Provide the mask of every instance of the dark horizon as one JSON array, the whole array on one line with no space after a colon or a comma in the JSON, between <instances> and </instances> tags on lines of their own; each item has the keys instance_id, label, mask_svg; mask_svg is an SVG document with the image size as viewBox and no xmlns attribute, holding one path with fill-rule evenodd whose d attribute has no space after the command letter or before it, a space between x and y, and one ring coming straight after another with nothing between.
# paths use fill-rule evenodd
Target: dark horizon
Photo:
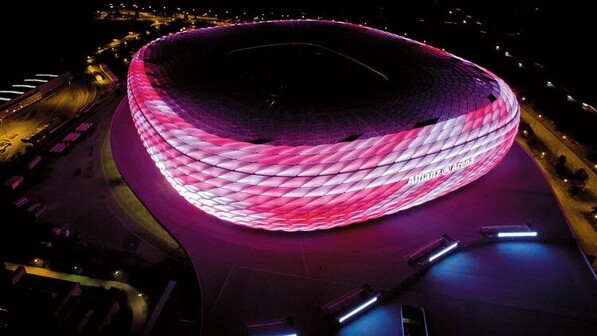
<instances>
[{"instance_id":1,"label":"dark horizon","mask_svg":"<svg viewBox=\"0 0 597 336\"><path fill-rule=\"evenodd\" d=\"M239 5L229 1L209 1L180 0L166 2L171 6L249 10L266 9L342 16L347 15L354 17L370 15L382 12L391 19L399 13L421 11L434 3L460 7L473 15L478 16L488 25L508 29L517 25L526 37L524 48L535 61L545 66L558 83L582 99L597 105L597 74L593 55L584 48L595 37L591 28L591 13L586 4L579 1L567 2L567 6L544 4L540 1L528 0L522 4L518 1L507 0L493 6L468 0L435 1L429 0L423 3L401 2L382 0L369 1L366 6L345 3L340 5L313 1L292 1L283 3L268 0L252 1L250 5ZM4 9L0 11L0 28L4 33L4 44L9 47L3 54L3 61L0 65L0 86L4 87L36 71L42 71L55 64L60 70L71 68L73 63L81 62L86 52L95 46L93 36L97 33L92 22L94 9L106 6L111 1L103 0L91 0L71 3L48 2L32 5L21 1L10 5L16 9ZM89 40L76 41L81 34L91 36ZM539 8L538 15L532 14L535 7ZM27 31L37 31L33 37ZM139 1L140 6L150 1ZM28 26L26 32L19 26Z\"/></svg>"}]
</instances>

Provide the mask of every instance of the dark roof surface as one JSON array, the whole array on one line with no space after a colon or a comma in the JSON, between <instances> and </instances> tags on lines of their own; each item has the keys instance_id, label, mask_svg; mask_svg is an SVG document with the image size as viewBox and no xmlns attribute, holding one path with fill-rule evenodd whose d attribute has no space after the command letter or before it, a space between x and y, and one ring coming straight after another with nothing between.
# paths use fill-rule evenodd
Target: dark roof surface
<instances>
[{"instance_id":1,"label":"dark roof surface","mask_svg":"<svg viewBox=\"0 0 597 336\"><path fill-rule=\"evenodd\" d=\"M280 145L314 145L350 141L399 132L455 118L491 104L500 91L499 85L491 76L477 66L434 48L388 33L351 24L323 21L278 21L209 28L171 35L154 42L142 51L146 71L159 95L174 111L195 127L215 135L239 141Z\"/></svg>"}]
</instances>

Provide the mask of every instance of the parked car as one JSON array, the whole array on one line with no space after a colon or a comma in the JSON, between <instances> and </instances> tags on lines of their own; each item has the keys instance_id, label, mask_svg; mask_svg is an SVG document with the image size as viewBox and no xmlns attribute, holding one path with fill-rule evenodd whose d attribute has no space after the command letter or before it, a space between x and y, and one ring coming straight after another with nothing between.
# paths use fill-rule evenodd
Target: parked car
<instances>
[{"instance_id":1,"label":"parked car","mask_svg":"<svg viewBox=\"0 0 597 336\"><path fill-rule=\"evenodd\" d=\"M29 201L29 199L27 197L23 196L16 200L14 203L17 208L21 208L26 205Z\"/></svg>"},{"instance_id":2,"label":"parked car","mask_svg":"<svg viewBox=\"0 0 597 336\"><path fill-rule=\"evenodd\" d=\"M36 218L43 214L46 210L46 207L40 203L35 203L33 204L27 208L27 212L32 215Z\"/></svg>"}]
</instances>

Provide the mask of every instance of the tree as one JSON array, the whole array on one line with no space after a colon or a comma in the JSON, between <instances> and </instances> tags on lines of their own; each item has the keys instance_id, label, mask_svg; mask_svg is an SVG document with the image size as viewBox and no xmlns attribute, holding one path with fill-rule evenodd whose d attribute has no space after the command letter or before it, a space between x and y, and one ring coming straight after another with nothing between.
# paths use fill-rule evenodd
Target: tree
<instances>
[{"instance_id":1,"label":"tree","mask_svg":"<svg viewBox=\"0 0 597 336\"><path fill-rule=\"evenodd\" d=\"M578 195L583 190L578 186L574 185L570 185L572 186L569 186L568 191L570 195Z\"/></svg>"},{"instance_id":2,"label":"tree","mask_svg":"<svg viewBox=\"0 0 597 336\"><path fill-rule=\"evenodd\" d=\"M576 170L572 177L573 177L577 184L581 190L584 190L589 179L588 172L587 174L586 170L581 168L581 169Z\"/></svg>"},{"instance_id":3,"label":"tree","mask_svg":"<svg viewBox=\"0 0 597 336\"><path fill-rule=\"evenodd\" d=\"M574 174L574 178L580 182L584 184L588 181L589 177L588 174L585 169L581 168L581 169L576 170Z\"/></svg>"},{"instance_id":4,"label":"tree","mask_svg":"<svg viewBox=\"0 0 597 336\"><path fill-rule=\"evenodd\" d=\"M557 174L558 174L560 178L570 178L572 174L570 170L566 165L567 159L565 155L561 155L557 160L556 164L555 165L555 170Z\"/></svg>"}]
</instances>

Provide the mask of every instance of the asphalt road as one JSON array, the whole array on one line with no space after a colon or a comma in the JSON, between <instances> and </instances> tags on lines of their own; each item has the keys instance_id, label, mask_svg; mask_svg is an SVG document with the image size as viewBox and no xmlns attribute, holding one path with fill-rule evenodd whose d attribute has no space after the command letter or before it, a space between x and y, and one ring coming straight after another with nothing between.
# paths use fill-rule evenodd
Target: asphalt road
<instances>
[{"instance_id":1,"label":"asphalt road","mask_svg":"<svg viewBox=\"0 0 597 336\"><path fill-rule=\"evenodd\" d=\"M572 230L579 241L585 253L592 255L597 256L597 233L586 220L580 212L590 212L591 205L585 204L572 200L568 194L566 185L562 183L560 178L551 174L549 169L545 165L550 164L543 160L536 160L550 184L566 215ZM522 117L532 128L536 136L548 146L554 152L556 156L563 155L567 156L567 165L571 167L575 170L581 168L585 169L589 176L589 182L586 188L592 190L593 194L597 194L597 175L592 167L587 164L579 155L577 150L572 146L568 144L566 140L555 134L547 127L543 124L544 120L539 120L536 115L526 109L522 109ZM518 142L530 152L531 151L529 147L524 141Z\"/></svg>"}]
</instances>

